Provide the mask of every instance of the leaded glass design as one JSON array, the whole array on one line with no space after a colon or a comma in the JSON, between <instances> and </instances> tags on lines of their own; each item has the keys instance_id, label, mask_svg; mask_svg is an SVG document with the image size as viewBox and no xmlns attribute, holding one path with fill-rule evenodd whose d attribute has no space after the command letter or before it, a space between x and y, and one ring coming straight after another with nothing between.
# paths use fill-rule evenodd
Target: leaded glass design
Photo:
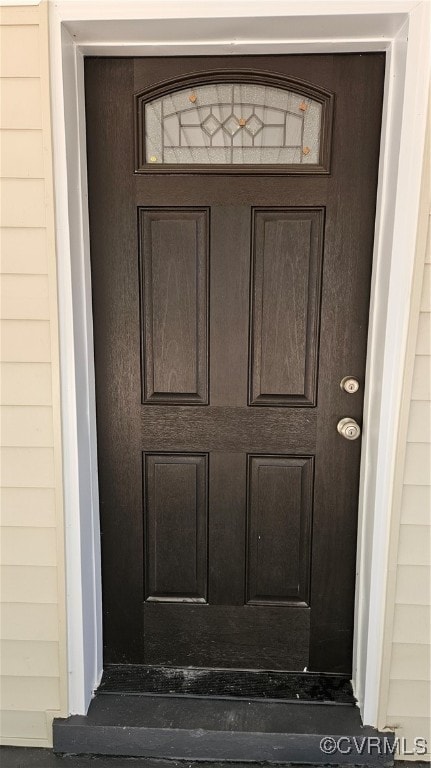
<instances>
[{"instance_id":1,"label":"leaded glass design","mask_svg":"<svg viewBox=\"0 0 431 768\"><path fill-rule=\"evenodd\" d=\"M318 164L321 138L322 106L320 102L284 89L258 84L243 84L224 83L205 85L174 92L145 104L145 162L149 164Z\"/></svg>"}]
</instances>

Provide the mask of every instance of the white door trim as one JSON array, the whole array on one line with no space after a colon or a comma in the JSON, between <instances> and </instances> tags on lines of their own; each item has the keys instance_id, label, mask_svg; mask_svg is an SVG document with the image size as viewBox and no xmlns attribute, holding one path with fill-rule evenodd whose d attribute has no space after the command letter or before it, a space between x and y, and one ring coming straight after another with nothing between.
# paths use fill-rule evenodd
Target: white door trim
<instances>
[{"instance_id":1,"label":"white door trim","mask_svg":"<svg viewBox=\"0 0 431 768\"><path fill-rule=\"evenodd\" d=\"M430 55L429 32L429 6L427 0L369 2L306 0L248 0L152 1L50 0L50 32L60 339L64 465L69 683L69 713L84 714L102 672L102 620L95 403L86 167L83 62L84 55L149 55L387 51L387 60L373 268L360 491L354 658L354 685L365 724L377 725L379 696L382 682L382 657L388 566L388 551L396 451L411 294L425 132Z\"/></svg>"}]
</instances>

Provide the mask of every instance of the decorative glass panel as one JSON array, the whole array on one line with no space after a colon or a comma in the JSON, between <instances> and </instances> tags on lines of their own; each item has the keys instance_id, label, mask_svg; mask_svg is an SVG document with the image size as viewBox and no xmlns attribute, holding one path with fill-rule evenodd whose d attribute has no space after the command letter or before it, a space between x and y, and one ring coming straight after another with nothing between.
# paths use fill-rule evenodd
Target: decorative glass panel
<instances>
[{"instance_id":1,"label":"decorative glass panel","mask_svg":"<svg viewBox=\"0 0 431 768\"><path fill-rule=\"evenodd\" d=\"M239 84L221 83L189 88L166 95L145 105L145 162L149 164L319 164L322 112L322 104L315 100L284 89L258 84Z\"/></svg>"}]
</instances>

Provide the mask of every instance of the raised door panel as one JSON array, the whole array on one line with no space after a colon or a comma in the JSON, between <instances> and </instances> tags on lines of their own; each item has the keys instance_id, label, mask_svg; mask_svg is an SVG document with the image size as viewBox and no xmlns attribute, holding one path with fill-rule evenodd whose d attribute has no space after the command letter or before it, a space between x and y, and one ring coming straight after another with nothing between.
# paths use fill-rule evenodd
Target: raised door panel
<instances>
[{"instance_id":1,"label":"raised door panel","mask_svg":"<svg viewBox=\"0 0 431 768\"><path fill-rule=\"evenodd\" d=\"M157 665L231 669L303 670L309 663L309 645L311 608L299 605L293 605L281 607L268 605L263 607L256 605L235 606L227 605L184 605L169 603L163 605L153 602L144 604L144 644L146 664Z\"/></svg>"},{"instance_id":2,"label":"raised door panel","mask_svg":"<svg viewBox=\"0 0 431 768\"><path fill-rule=\"evenodd\" d=\"M296 603L309 604L309 586L313 484L313 457L249 456L248 475L248 551L247 574L247 603L287 604Z\"/></svg>"},{"instance_id":3,"label":"raised door panel","mask_svg":"<svg viewBox=\"0 0 431 768\"><path fill-rule=\"evenodd\" d=\"M143 462L144 482L145 550L146 576L145 595L147 601L194 602L207 602L207 455L154 454L144 454Z\"/></svg>"},{"instance_id":4,"label":"raised door panel","mask_svg":"<svg viewBox=\"0 0 431 768\"><path fill-rule=\"evenodd\" d=\"M255 209L253 213L253 263L251 301L252 305L249 388L249 405L312 406L316 404L318 346L320 311L320 289L322 266L323 228L323 209Z\"/></svg>"},{"instance_id":5,"label":"raised door panel","mask_svg":"<svg viewBox=\"0 0 431 768\"><path fill-rule=\"evenodd\" d=\"M140 252L142 315L141 323L143 375L143 402L159 404L189 403L205 405L208 401L208 344L207 340L208 306L208 209L197 209L176 208L172 209L140 209Z\"/></svg>"}]
</instances>

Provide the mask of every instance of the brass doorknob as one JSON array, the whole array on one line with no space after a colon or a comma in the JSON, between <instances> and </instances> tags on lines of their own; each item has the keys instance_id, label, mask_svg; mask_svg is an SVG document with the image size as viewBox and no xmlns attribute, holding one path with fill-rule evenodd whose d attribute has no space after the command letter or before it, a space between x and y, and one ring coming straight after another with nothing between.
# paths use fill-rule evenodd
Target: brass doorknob
<instances>
[{"instance_id":1,"label":"brass doorknob","mask_svg":"<svg viewBox=\"0 0 431 768\"><path fill-rule=\"evenodd\" d=\"M361 433L361 429L357 422L353 418L349 417L345 417L339 421L337 425L337 429L340 435L349 440L355 440L359 437Z\"/></svg>"}]
</instances>

